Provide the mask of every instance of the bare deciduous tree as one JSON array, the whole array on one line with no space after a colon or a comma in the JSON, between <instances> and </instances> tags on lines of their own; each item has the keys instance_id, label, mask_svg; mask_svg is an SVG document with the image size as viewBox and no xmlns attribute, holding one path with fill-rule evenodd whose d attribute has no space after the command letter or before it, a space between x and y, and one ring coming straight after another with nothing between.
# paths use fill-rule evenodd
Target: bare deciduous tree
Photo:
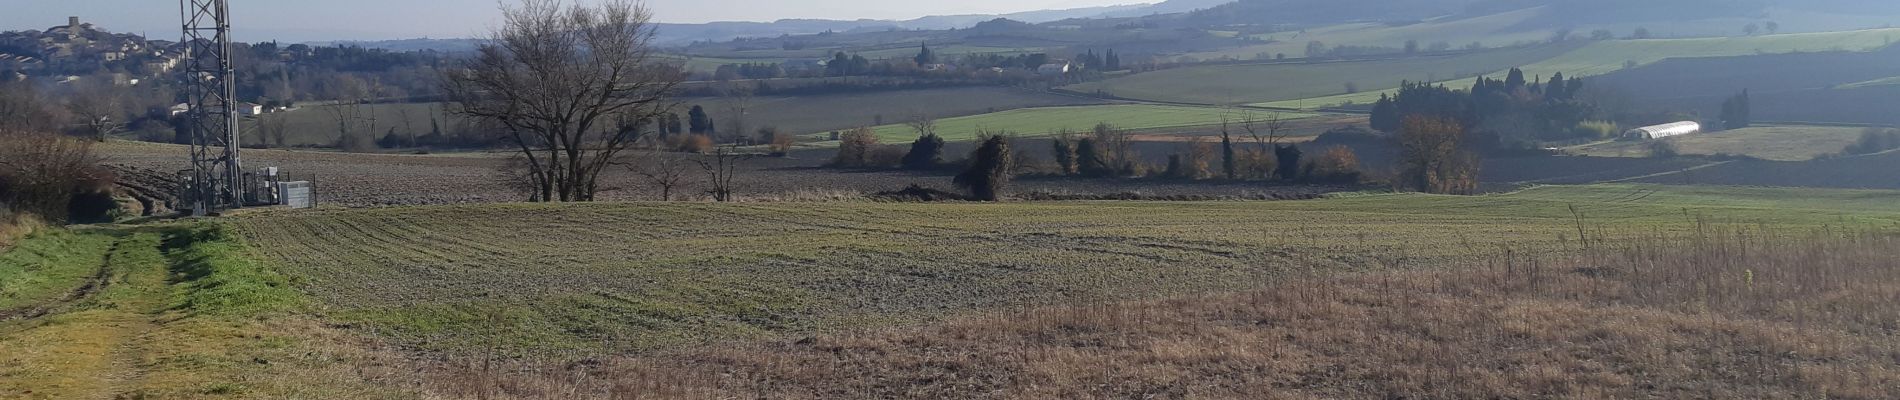
<instances>
[{"instance_id":1,"label":"bare deciduous tree","mask_svg":"<svg viewBox=\"0 0 1900 400\"><path fill-rule=\"evenodd\" d=\"M29 82L0 82L0 128L7 128L24 131L45 132L55 131L65 124L64 109L49 106L50 102Z\"/></svg>"},{"instance_id":2,"label":"bare deciduous tree","mask_svg":"<svg viewBox=\"0 0 1900 400\"><path fill-rule=\"evenodd\" d=\"M712 195L715 201L722 202L728 202L733 201L734 183L738 170L737 166L742 160L750 158L749 154L741 153L736 145L720 146L705 159L695 160L707 174L709 181L708 194Z\"/></svg>"},{"instance_id":3,"label":"bare deciduous tree","mask_svg":"<svg viewBox=\"0 0 1900 400\"><path fill-rule=\"evenodd\" d=\"M465 61L461 68L447 72L443 90L456 102L460 114L502 126L500 140L517 148L531 201L594 201L602 171L647 133L645 126L670 107L665 101L683 77L677 68L661 63L653 52L651 14L642 4L626 0L609 0L597 6L567 5L558 0L524 0L519 7L503 7L504 23L474 57Z\"/></svg>"},{"instance_id":4,"label":"bare deciduous tree","mask_svg":"<svg viewBox=\"0 0 1900 400\"><path fill-rule=\"evenodd\" d=\"M920 137L935 135L937 128L936 120L928 114L919 112L913 115L905 124L918 133Z\"/></svg>"},{"instance_id":5,"label":"bare deciduous tree","mask_svg":"<svg viewBox=\"0 0 1900 400\"><path fill-rule=\"evenodd\" d=\"M274 113L272 114L260 117L259 122L256 126L260 136L261 142L280 148L287 147L288 125L288 118L282 113Z\"/></svg>"},{"instance_id":6,"label":"bare deciduous tree","mask_svg":"<svg viewBox=\"0 0 1900 400\"><path fill-rule=\"evenodd\" d=\"M689 162L679 155L658 153L639 165L634 165L627 167L640 176L648 183L661 189L661 201L672 201L672 194L675 189L683 185L688 177Z\"/></svg>"},{"instance_id":7,"label":"bare deciduous tree","mask_svg":"<svg viewBox=\"0 0 1900 400\"><path fill-rule=\"evenodd\" d=\"M108 82L93 82L89 80L75 85L66 103L66 108L85 129L88 136L97 141L104 141L108 136L123 130L128 113L123 99L117 89Z\"/></svg>"},{"instance_id":8,"label":"bare deciduous tree","mask_svg":"<svg viewBox=\"0 0 1900 400\"><path fill-rule=\"evenodd\" d=\"M726 132L729 140L743 140L747 132L749 110L757 88L750 82L727 82L720 90L720 94L726 104L729 118Z\"/></svg>"},{"instance_id":9,"label":"bare deciduous tree","mask_svg":"<svg viewBox=\"0 0 1900 400\"><path fill-rule=\"evenodd\" d=\"M1240 122L1240 126L1263 151L1271 151L1283 138L1288 125L1288 121L1279 113L1272 113L1263 119L1251 112L1247 112Z\"/></svg>"}]
</instances>

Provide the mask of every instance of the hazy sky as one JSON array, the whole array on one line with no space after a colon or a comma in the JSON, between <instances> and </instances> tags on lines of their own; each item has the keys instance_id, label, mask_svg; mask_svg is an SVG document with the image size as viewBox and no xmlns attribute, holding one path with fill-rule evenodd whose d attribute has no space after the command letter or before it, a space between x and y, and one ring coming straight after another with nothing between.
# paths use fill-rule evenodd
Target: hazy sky
<instances>
[{"instance_id":1,"label":"hazy sky","mask_svg":"<svg viewBox=\"0 0 1900 400\"><path fill-rule=\"evenodd\" d=\"M451 38L475 36L494 24L498 0L230 0L238 39L246 41L276 40L299 41L342 39L386 39L424 37ZM929 15L1011 12L1149 2L1142 0L961 0L939 1L907 0L646 0L661 22L766 21L789 18L858 19L907 19ZM179 6L177 0L0 0L0 30L42 29L63 24L68 16L77 16L111 31L145 33L155 38L177 37Z\"/></svg>"}]
</instances>

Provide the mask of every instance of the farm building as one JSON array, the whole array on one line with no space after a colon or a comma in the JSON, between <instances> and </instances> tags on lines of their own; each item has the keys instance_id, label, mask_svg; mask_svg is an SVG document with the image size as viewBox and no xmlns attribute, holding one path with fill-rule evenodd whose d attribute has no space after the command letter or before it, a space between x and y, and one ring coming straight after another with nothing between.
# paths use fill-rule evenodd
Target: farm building
<instances>
[{"instance_id":1,"label":"farm building","mask_svg":"<svg viewBox=\"0 0 1900 400\"><path fill-rule=\"evenodd\" d=\"M1037 69L1038 73L1044 76L1059 76L1067 74L1072 70L1072 65L1066 62L1056 63L1044 64Z\"/></svg>"},{"instance_id":2,"label":"farm building","mask_svg":"<svg viewBox=\"0 0 1900 400\"><path fill-rule=\"evenodd\" d=\"M1627 139L1644 140L1649 140L1700 133L1702 128L1698 122L1685 121L1651 126L1629 130L1624 135Z\"/></svg>"}]
</instances>

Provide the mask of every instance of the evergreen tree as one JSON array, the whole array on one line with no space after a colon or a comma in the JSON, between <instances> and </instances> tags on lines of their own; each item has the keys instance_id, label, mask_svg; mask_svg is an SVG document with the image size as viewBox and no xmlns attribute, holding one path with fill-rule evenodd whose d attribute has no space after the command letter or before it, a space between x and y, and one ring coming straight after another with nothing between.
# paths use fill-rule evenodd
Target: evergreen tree
<instances>
[{"instance_id":1,"label":"evergreen tree","mask_svg":"<svg viewBox=\"0 0 1900 400\"><path fill-rule=\"evenodd\" d=\"M1370 124L1373 129L1383 132L1390 133L1394 133L1399 129L1401 121L1401 116L1396 102L1385 94L1381 94L1380 98L1375 104L1371 112L1370 120ZM1480 82L1481 86L1483 82L1481 78Z\"/></svg>"},{"instance_id":2,"label":"evergreen tree","mask_svg":"<svg viewBox=\"0 0 1900 400\"><path fill-rule=\"evenodd\" d=\"M1111 71L1117 71L1122 70L1120 56L1111 48L1107 53L1105 61L1107 65L1106 70Z\"/></svg>"},{"instance_id":3,"label":"evergreen tree","mask_svg":"<svg viewBox=\"0 0 1900 400\"><path fill-rule=\"evenodd\" d=\"M1083 138L1076 143L1076 153L1077 171L1083 176L1098 177L1112 175L1113 173L1099 148L1099 143L1093 138Z\"/></svg>"},{"instance_id":4,"label":"evergreen tree","mask_svg":"<svg viewBox=\"0 0 1900 400\"><path fill-rule=\"evenodd\" d=\"M1566 91L1567 87L1567 82L1561 72L1554 74L1544 89L1546 98L1554 100L1559 100L1571 98Z\"/></svg>"},{"instance_id":5,"label":"evergreen tree","mask_svg":"<svg viewBox=\"0 0 1900 400\"><path fill-rule=\"evenodd\" d=\"M1752 125L1752 120L1751 116L1752 112L1748 91L1746 89L1741 93L1726 100L1723 105L1722 110L1723 127L1726 129L1739 129L1746 128Z\"/></svg>"},{"instance_id":6,"label":"evergreen tree","mask_svg":"<svg viewBox=\"0 0 1900 400\"><path fill-rule=\"evenodd\" d=\"M1295 180L1299 178L1298 174L1301 166L1302 151L1295 145L1276 146L1275 153L1277 164L1276 172L1282 180Z\"/></svg>"},{"instance_id":7,"label":"evergreen tree","mask_svg":"<svg viewBox=\"0 0 1900 400\"><path fill-rule=\"evenodd\" d=\"M855 55L851 57L849 75L855 76L860 75L864 75L870 72L871 62L861 55Z\"/></svg>"},{"instance_id":8,"label":"evergreen tree","mask_svg":"<svg viewBox=\"0 0 1900 400\"><path fill-rule=\"evenodd\" d=\"M689 110L689 132L693 134L703 135L709 133L712 128L712 121L702 106L696 105Z\"/></svg>"},{"instance_id":9,"label":"evergreen tree","mask_svg":"<svg viewBox=\"0 0 1900 400\"><path fill-rule=\"evenodd\" d=\"M679 113L667 113L666 120L667 130L673 134L678 134L683 133L683 125Z\"/></svg>"},{"instance_id":10,"label":"evergreen tree","mask_svg":"<svg viewBox=\"0 0 1900 400\"><path fill-rule=\"evenodd\" d=\"M924 170L932 168L941 163L941 153L946 141L939 136L933 133L921 136L913 142L910 150L901 161L904 168L914 170Z\"/></svg>"},{"instance_id":11,"label":"evergreen tree","mask_svg":"<svg viewBox=\"0 0 1900 400\"><path fill-rule=\"evenodd\" d=\"M922 45L919 53L915 58L915 62L919 65L927 65L936 63L936 56L926 43Z\"/></svg>"},{"instance_id":12,"label":"evergreen tree","mask_svg":"<svg viewBox=\"0 0 1900 400\"><path fill-rule=\"evenodd\" d=\"M850 76L852 59L845 52L837 52L832 59L826 64L826 71L827 75L836 77L841 76Z\"/></svg>"},{"instance_id":13,"label":"evergreen tree","mask_svg":"<svg viewBox=\"0 0 1900 400\"><path fill-rule=\"evenodd\" d=\"M1527 83L1524 73L1521 69L1516 68L1512 68L1507 76L1504 85L1505 92L1514 94L1520 89L1525 87Z\"/></svg>"}]
</instances>

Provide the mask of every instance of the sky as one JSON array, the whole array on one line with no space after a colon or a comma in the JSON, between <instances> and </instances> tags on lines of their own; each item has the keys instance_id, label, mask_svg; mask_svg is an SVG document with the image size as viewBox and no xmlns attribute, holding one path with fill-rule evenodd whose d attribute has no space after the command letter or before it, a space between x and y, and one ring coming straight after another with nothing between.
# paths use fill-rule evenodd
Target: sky
<instances>
[{"instance_id":1,"label":"sky","mask_svg":"<svg viewBox=\"0 0 1900 400\"><path fill-rule=\"evenodd\" d=\"M457 38L478 36L498 21L498 0L230 0L236 39L243 41L281 40L286 42L420 38ZM941 1L905 0L645 0L660 22L697 23L713 21L767 21L790 18L857 19L908 19L931 15L999 13L1098 6L1147 2L1142 0L963 0ZM75 16L113 32L143 33L155 38L173 37L180 28L178 0L0 0L0 30L44 29L65 24L67 16Z\"/></svg>"}]
</instances>

